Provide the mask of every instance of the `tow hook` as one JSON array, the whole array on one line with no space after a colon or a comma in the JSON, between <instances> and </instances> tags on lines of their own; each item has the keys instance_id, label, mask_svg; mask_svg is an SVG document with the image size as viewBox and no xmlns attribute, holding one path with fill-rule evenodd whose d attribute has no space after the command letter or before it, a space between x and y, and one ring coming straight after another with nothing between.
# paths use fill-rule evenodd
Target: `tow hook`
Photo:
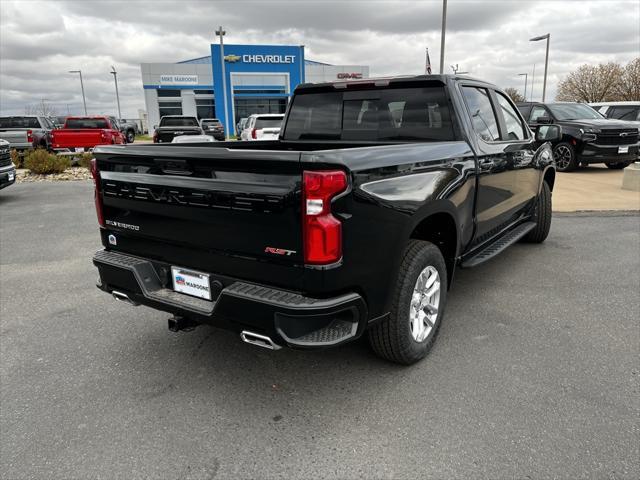
<instances>
[{"instance_id":1,"label":"tow hook","mask_svg":"<svg viewBox=\"0 0 640 480\"><path fill-rule=\"evenodd\" d=\"M196 328L200 324L188 318L180 316L174 316L168 319L168 326L169 330L173 332L186 331L190 331Z\"/></svg>"}]
</instances>

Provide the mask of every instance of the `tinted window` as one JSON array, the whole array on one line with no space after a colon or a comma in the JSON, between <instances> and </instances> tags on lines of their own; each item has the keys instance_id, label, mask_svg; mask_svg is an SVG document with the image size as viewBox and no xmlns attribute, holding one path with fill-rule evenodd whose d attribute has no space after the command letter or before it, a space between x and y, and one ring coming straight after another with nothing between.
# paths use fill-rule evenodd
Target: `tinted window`
<instances>
[{"instance_id":1,"label":"tinted window","mask_svg":"<svg viewBox=\"0 0 640 480\"><path fill-rule=\"evenodd\" d=\"M610 107L607 116L609 118L632 121L640 120L640 106L613 106L615 107Z\"/></svg>"},{"instance_id":2,"label":"tinted window","mask_svg":"<svg viewBox=\"0 0 640 480\"><path fill-rule=\"evenodd\" d=\"M519 110L524 118L529 118L529 115L531 111L532 107L531 105L517 105L518 110Z\"/></svg>"},{"instance_id":3,"label":"tinted window","mask_svg":"<svg viewBox=\"0 0 640 480\"><path fill-rule=\"evenodd\" d=\"M600 119L604 117L591 107L584 104L572 104L550 104L548 107L556 119L561 120L593 119Z\"/></svg>"},{"instance_id":4,"label":"tinted window","mask_svg":"<svg viewBox=\"0 0 640 480\"><path fill-rule=\"evenodd\" d=\"M531 113L530 122L534 123L538 122L539 118L545 117L549 118L550 116L546 109L542 106L536 105L538 106L534 106Z\"/></svg>"},{"instance_id":5,"label":"tinted window","mask_svg":"<svg viewBox=\"0 0 640 480\"><path fill-rule=\"evenodd\" d=\"M406 140L429 141L453 140L454 136L448 104L443 87L416 87L412 88L390 88L375 90L339 92L304 93L294 97L284 137L286 140L317 139L382 141Z\"/></svg>"},{"instance_id":6,"label":"tinted window","mask_svg":"<svg viewBox=\"0 0 640 480\"><path fill-rule=\"evenodd\" d=\"M109 129L110 125L106 119L79 118L68 118L65 124L65 128L72 129Z\"/></svg>"},{"instance_id":7,"label":"tinted window","mask_svg":"<svg viewBox=\"0 0 640 480\"><path fill-rule=\"evenodd\" d=\"M488 141L494 141L499 140L499 133L497 121L491 103L487 89L472 87L463 87L463 91L472 120L474 128L483 140Z\"/></svg>"},{"instance_id":8,"label":"tinted window","mask_svg":"<svg viewBox=\"0 0 640 480\"><path fill-rule=\"evenodd\" d=\"M506 139L513 140L523 140L525 137L525 131L521 120L516 110L502 94L496 91L496 96L500 107L500 111L504 119L507 130L506 133Z\"/></svg>"},{"instance_id":9,"label":"tinted window","mask_svg":"<svg viewBox=\"0 0 640 480\"><path fill-rule=\"evenodd\" d=\"M257 117L254 128L258 129L271 128L281 128L283 118L263 117Z\"/></svg>"},{"instance_id":10,"label":"tinted window","mask_svg":"<svg viewBox=\"0 0 640 480\"><path fill-rule=\"evenodd\" d=\"M177 89L157 89L157 96L160 97L180 97L181 95L181 91Z\"/></svg>"},{"instance_id":11,"label":"tinted window","mask_svg":"<svg viewBox=\"0 0 640 480\"><path fill-rule=\"evenodd\" d=\"M198 126L198 123L195 117L163 117L161 121L160 125L169 127L174 126L182 127L183 126Z\"/></svg>"},{"instance_id":12,"label":"tinted window","mask_svg":"<svg viewBox=\"0 0 640 480\"><path fill-rule=\"evenodd\" d=\"M37 129L41 127L36 117L2 117L0 120L0 128L30 128Z\"/></svg>"}]
</instances>

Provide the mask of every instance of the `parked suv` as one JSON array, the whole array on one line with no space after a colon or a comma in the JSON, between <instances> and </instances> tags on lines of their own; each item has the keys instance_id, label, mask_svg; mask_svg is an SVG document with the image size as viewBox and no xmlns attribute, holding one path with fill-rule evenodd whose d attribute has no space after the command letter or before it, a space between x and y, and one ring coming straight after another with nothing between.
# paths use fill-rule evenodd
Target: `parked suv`
<instances>
[{"instance_id":1,"label":"parked suv","mask_svg":"<svg viewBox=\"0 0 640 480\"><path fill-rule=\"evenodd\" d=\"M204 133L196 118L191 116L172 115L168 116L164 116L161 118L159 126L154 126L153 143L171 143L174 137L186 135L203 135Z\"/></svg>"},{"instance_id":2,"label":"parked suv","mask_svg":"<svg viewBox=\"0 0 640 480\"><path fill-rule=\"evenodd\" d=\"M4 139L10 143L12 149L23 150L38 148L42 148L49 149L51 144L51 132L55 127L52 121L43 116L4 116L0 118L0 139Z\"/></svg>"},{"instance_id":3,"label":"parked suv","mask_svg":"<svg viewBox=\"0 0 640 480\"><path fill-rule=\"evenodd\" d=\"M562 138L553 144L554 157L558 171L567 172L575 169L580 165L603 163L610 169L623 169L636 159L639 146L639 132L638 127L628 122L618 120L606 119L602 115L586 104L566 102L548 103L527 102L516 104L527 120L531 129L535 130L541 126L553 123L562 126Z\"/></svg>"},{"instance_id":4,"label":"parked suv","mask_svg":"<svg viewBox=\"0 0 640 480\"><path fill-rule=\"evenodd\" d=\"M218 118L206 118L200 120L200 125L205 135L211 135L214 139L222 141L225 140L225 134L224 127Z\"/></svg>"},{"instance_id":5,"label":"parked suv","mask_svg":"<svg viewBox=\"0 0 640 480\"><path fill-rule=\"evenodd\" d=\"M249 116L241 135L241 140L253 141L258 140L277 140L279 135L284 115L282 114L254 114L254 115Z\"/></svg>"}]
</instances>

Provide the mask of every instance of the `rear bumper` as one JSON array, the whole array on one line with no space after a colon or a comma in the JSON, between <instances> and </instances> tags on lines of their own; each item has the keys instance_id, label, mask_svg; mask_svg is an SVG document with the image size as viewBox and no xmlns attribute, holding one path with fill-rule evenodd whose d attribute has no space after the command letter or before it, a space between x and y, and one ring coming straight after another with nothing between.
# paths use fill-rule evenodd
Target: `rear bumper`
<instances>
[{"instance_id":1,"label":"rear bumper","mask_svg":"<svg viewBox=\"0 0 640 480\"><path fill-rule=\"evenodd\" d=\"M100 273L98 288L109 293L125 293L133 302L184 317L199 323L205 323L237 332L248 331L270 337L276 345L297 348L322 348L338 345L357 338L364 332L368 318L366 305L362 297L355 293L347 293L333 298L311 298L296 293L241 281L236 279L210 274L211 291L214 301L209 301L178 293L172 290L169 264L104 250L96 253L92 261Z\"/></svg>"},{"instance_id":2,"label":"rear bumper","mask_svg":"<svg viewBox=\"0 0 640 480\"><path fill-rule=\"evenodd\" d=\"M16 173L15 168L12 163L10 166L0 167L0 189L4 188L13 184L16 180Z\"/></svg>"},{"instance_id":3,"label":"rear bumper","mask_svg":"<svg viewBox=\"0 0 640 480\"><path fill-rule=\"evenodd\" d=\"M619 146L599 145L591 143L588 143L583 146L582 150L578 152L577 159L582 163L609 163L632 162L638 158L639 148L639 144L621 145L624 148L628 148L627 153L618 153Z\"/></svg>"}]
</instances>

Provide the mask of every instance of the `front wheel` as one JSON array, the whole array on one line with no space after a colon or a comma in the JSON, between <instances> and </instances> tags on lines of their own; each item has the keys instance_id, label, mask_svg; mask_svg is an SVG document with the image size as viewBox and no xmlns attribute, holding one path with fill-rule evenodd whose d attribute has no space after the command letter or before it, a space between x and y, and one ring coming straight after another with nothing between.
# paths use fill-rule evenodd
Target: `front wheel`
<instances>
[{"instance_id":1,"label":"front wheel","mask_svg":"<svg viewBox=\"0 0 640 480\"><path fill-rule=\"evenodd\" d=\"M556 169L561 172L569 172L575 170L577 166L577 163L575 151L572 145L567 142L561 142L553 148L554 159L556 164Z\"/></svg>"},{"instance_id":2,"label":"front wheel","mask_svg":"<svg viewBox=\"0 0 640 480\"><path fill-rule=\"evenodd\" d=\"M616 170L621 169L623 169L630 165L631 162L618 162L616 163L608 163L606 164L607 168Z\"/></svg>"},{"instance_id":3,"label":"front wheel","mask_svg":"<svg viewBox=\"0 0 640 480\"><path fill-rule=\"evenodd\" d=\"M135 132L132 130L131 130L126 133L126 143L133 143L135 139Z\"/></svg>"},{"instance_id":4,"label":"front wheel","mask_svg":"<svg viewBox=\"0 0 640 480\"><path fill-rule=\"evenodd\" d=\"M536 202L534 214L532 220L536 222L535 228L528 233L523 239L524 241L532 243L542 243L547 237L550 230L552 215L552 198L550 188L546 181L543 181L541 191L538 196Z\"/></svg>"},{"instance_id":5,"label":"front wheel","mask_svg":"<svg viewBox=\"0 0 640 480\"><path fill-rule=\"evenodd\" d=\"M444 313L447 291L447 272L444 259L438 247L428 242L411 240L405 250L393 294L390 315L370 328L368 333L370 345L378 355L388 360L405 365L410 365L425 357L431 348L437 335Z\"/></svg>"}]
</instances>

